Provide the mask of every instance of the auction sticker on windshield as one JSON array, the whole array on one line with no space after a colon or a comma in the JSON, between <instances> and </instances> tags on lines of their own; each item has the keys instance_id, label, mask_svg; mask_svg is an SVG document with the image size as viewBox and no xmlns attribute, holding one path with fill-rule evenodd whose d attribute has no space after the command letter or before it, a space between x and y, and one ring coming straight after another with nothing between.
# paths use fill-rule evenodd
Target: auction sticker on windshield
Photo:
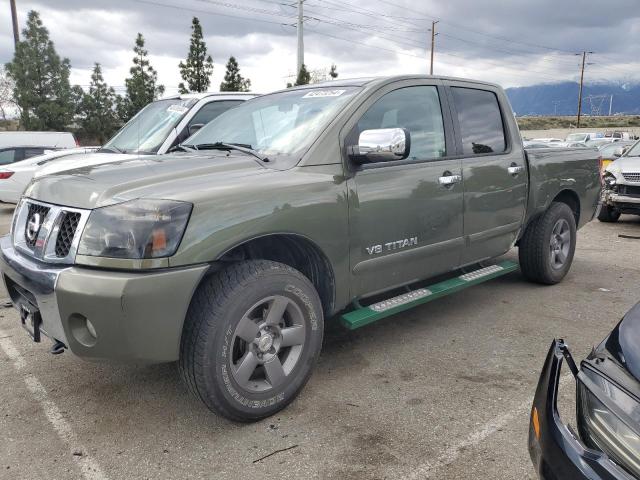
<instances>
[{"instance_id":1,"label":"auction sticker on windshield","mask_svg":"<svg viewBox=\"0 0 640 480\"><path fill-rule=\"evenodd\" d=\"M302 98L309 98L330 97L337 97L342 95L346 90L314 90L304 95Z\"/></svg>"},{"instance_id":2,"label":"auction sticker on windshield","mask_svg":"<svg viewBox=\"0 0 640 480\"><path fill-rule=\"evenodd\" d=\"M180 105L174 104L175 105L170 105L167 109L168 112L183 114L189 110L185 107Z\"/></svg>"}]
</instances>

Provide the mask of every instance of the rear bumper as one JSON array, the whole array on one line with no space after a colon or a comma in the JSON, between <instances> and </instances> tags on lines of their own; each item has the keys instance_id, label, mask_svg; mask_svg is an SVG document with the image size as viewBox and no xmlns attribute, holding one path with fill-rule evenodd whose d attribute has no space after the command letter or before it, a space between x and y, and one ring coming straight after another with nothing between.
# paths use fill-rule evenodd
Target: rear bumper
<instances>
[{"instance_id":1,"label":"rear bumper","mask_svg":"<svg viewBox=\"0 0 640 480\"><path fill-rule=\"evenodd\" d=\"M15 307L27 304L39 310L42 318L41 332L52 339L62 341L72 353L83 358L154 363L178 360L180 339L185 316L194 291L208 269L208 265L143 272L110 271L70 266L52 266L29 258L14 250L10 237L0 238L0 268L5 285ZM88 335L86 324L87 318L95 330L96 336Z\"/></svg>"},{"instance_id":2,"label":"rear bumper","mask_svg":"<svg viewBox=\"0 0 640 480\"><path fill-rule=\"evenodd\" d=\"M617 466L603 453L586 448L579 439L560 419L557 408L557 400L561 369L564 358L561 348L565 344L557 339L552 344L545 362L532 406L538 413L540 438L537 438L532 420L530 424L528 445L531 458L541 480L634 480L631 476Z\"/></svg>"}]
</instances>

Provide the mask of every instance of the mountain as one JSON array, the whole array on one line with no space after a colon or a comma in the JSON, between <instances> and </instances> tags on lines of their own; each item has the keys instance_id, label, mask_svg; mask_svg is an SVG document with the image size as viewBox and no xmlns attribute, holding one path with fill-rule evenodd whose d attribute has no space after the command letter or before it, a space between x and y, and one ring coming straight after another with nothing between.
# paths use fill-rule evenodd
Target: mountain
<instances>
[{"instance_id":1,"label":"mountain","mask_svg":"<svg viewBox=\"0 0 640 480\"><path fill-rule=\"evenodd\" d=\"M510 88L506 90L514 111L518 116L529 115L575 115L577 111L579 84L572 82L563 82L552 84L541 84L524 87ZM583 99L582 110L584 114L600 115L608 115L612 95L613 97L611 113L640 114L640 84L604 83L596 84L585 84L583 91Z\"/></svg>"}]
</instances>

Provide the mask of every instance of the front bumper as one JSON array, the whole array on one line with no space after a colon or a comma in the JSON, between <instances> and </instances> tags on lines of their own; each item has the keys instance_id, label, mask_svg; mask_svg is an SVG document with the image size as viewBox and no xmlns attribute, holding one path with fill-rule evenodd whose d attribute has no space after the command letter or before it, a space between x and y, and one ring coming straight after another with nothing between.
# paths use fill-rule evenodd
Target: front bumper
<instances>
[{"instance_id":1,"label":"front bumper","mask_svg":"<svg viewBox=\"0 0 640 480\"><path fill-rule=\"evenodd\" d=\"M537 412L540 438L537 438L532 419L530 424L528 445L531 458L541 480L634 480L631 476L614 463L603 453L586 448L578 437L561 421L557 408L557 401L560 375L564 358L563 349L566 345L561 341L555 340L551 346L539 381L534 400L532 410Z\"/></svg>"},{"instance_id":2,"label":"front bumper","mask_svg":"<svg viewBox=\"0 0 640 480\"><path fill-rule=\"evenodd\" d=\"M52 266L25 256L14 249L10 237L0 237L0 269L5 286L14 306L20 310L23 305L38 309L42 318L41 332L52 339L62 341L72 353L84 358L155 363L175 361L179 356L179 346L183 323L194 291L208 269L208 265L137 272L92 269L73 266ZM97 336L89 335L86 324L88 318Z\"/></svg>"}]
</instances>

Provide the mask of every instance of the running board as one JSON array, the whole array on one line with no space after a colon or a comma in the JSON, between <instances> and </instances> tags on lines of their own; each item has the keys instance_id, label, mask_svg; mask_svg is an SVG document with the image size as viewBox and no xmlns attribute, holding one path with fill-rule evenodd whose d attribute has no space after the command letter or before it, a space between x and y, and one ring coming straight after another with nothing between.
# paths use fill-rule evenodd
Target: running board
<instances>
[{"instance_id":1,"label":"running board","mask_svg":"<svg viewBox=\"0 0 640 480\"><path fill-rule=\"evenodd\" d=\"M387 317L431 301L517 270L519 266L516 262L504 261L498 264L486 267L422 288L417 289L364 307L359 307L341 316L341 322L348 329L353 330Z\"/></svg>"}]
</instances>

